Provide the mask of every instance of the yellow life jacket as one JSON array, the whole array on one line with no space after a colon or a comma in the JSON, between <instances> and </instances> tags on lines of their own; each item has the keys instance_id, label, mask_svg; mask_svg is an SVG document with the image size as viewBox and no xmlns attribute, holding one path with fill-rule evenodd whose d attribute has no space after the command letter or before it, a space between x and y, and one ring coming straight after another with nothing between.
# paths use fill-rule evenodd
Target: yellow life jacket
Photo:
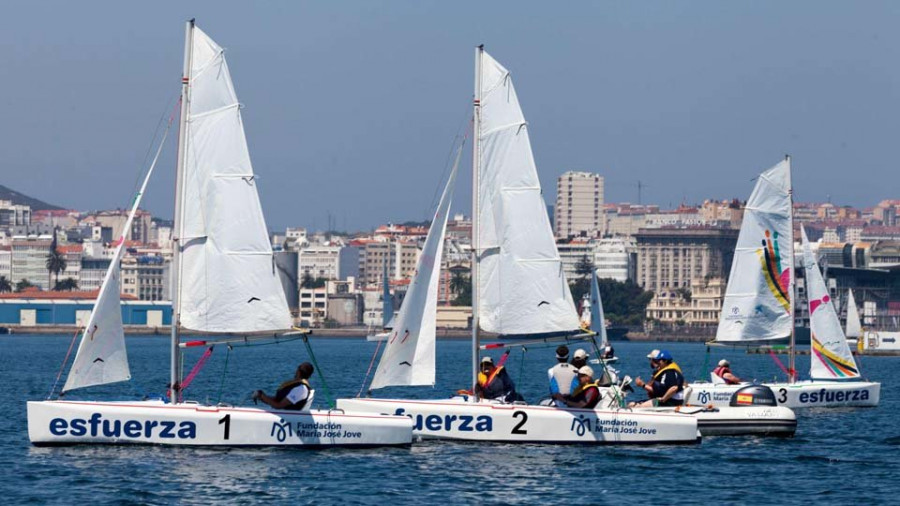
<instances>
[{"instance_id":1,"label":"yellow life jacket","mask_svg":"<svg viewBox=\"0 0 900 506\"><path fill-rule=\"evenodd\" d=\"M672 362L666 366L661 368L654 373L653 378L655 380L659 378L662 374L664 372L668 370L674 370L680 373L682 372L679 366L674 362Z\"/></svg>"},{"instance_id":2,"label":"yellow life jacket","mask_svg":"<svg viewBox=\"0 0 900 506\"><path fill-rule=\"evenodd\" d=\"M581 394L586 390L591 387L596 387L599 389L600 386L598 381L594 381L583 385L579 385L570 395L571 397L575 397Z\"/></svg>"},{"instance_id":3,"label":"yellow life jacket","mask_svg":"<svg viewBox=\"0 0 900 506\"><path fill-rule=\"evenodd\" d=\"M503 368L503 366L498 366L491 371L490 375L486 375L482 372L478 372L478 384L483 387L487 387L496 377Z\"/></svg>"},{"instance_id":4,"label":"yellow life jacket","mask_svg":"<svg viewBox=\"0 0 900 506\"><path fill-rule=\"evenodd\" d=\"M293 388L300 385L303 385L307 387L307 389L312 390L311 386L306 379L296 379L296 378L287 381L281 384L278 388L278 390L289 387L292 389Z\"/></svg>"}]
</instances>

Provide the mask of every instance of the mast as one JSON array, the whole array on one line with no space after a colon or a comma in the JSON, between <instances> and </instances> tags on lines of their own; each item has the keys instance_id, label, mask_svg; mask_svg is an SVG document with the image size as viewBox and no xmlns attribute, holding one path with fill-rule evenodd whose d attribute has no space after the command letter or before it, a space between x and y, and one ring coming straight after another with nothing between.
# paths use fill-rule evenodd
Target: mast
<instances>
[{"instance_id":1,"label":"mast","mask_svg":"<svg viewBox=\"0 0 900 506\"><path fill-rule=\"evenodd\" d=\"M177 403L181 380L180 367L181 355L178 343L178 328L180 324L180 264L181 238L183 234L183 211L184 173L185 161L187 154L187 117L189 109L190 80L192 51L192 38L195 18L186 22L185 33L184 65L183 69L180 118L176 170L175 211L174 215L172 273L171 285L172 299L171 334L170 382L169 395L171 404Z\"/></svg>"},{"instance_id":2,"label":"mast","mask_svg":"<svg viewBox=\"0 0 900 506\"><path fill-rule=\"evenodd\" d=\"M791 263L790 268L789 291L790 319L791 323L790 327L789 356L789 383L793 384L796 380L795 353L795 301L796 297L795 288L795 271L794 240L793 227L794 223L793 214L793 194L792 173L790 163L790 155L785 155L785 159L788 165L788 169L790 185L789 193L790 211L790 238L789 242L790 252L789 258Z\"/></svg>"},{"instance_id":3,"label":"mast","mask_svg":"<svg viewBox=\"0 0 900 506\"><path fill-rule=\"evenodd\" d=\"M473 111L473 139L472 184L472 262L471 266L472 314L472 386L474 395L474 388L477 384L479 368L479 353L478 282L479 238L479 184L480 162L480 132L481 126L480 105L482 93L481 86L482 61L483 45L478 45L475 50L475 76ZM477 396L473 395L473 401L477 400Z\"/></svg>"}]
</instances>

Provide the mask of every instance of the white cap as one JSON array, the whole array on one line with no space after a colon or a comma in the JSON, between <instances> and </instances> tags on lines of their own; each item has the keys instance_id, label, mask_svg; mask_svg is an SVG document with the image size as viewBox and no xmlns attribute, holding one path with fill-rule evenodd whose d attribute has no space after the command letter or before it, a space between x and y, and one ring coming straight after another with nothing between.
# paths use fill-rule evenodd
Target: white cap
<instances>
[{"instance_id":1,"label":"white cap","mask_svg":"<svg viewBox=\"0 0 900 506\"><path fill-rule=\"evenodd\" d=\"M576 359L587 359L589 356L587 352L583 349L579 349L574 352L573 358Z\"/></svg>"},{"instance_id":2,"label":"white cap","mask_svg":"<svg viewBox=\"0 0 900 506\"><path fill-rule=\"evenodd\" d=\"M486 356L481 359L481 364L483 364L488 363L493 364L493 360L490 356Z\"/></svg>"},{"instance_id":3,"label":"white cap","mask_svg":"<svg viewBox=\"0 0 900 506\"><path fill-rule=\"evenodd\" d=\"M653 360L657 360L661 352L657 349L653 349L646 357Z\"/></svg>"},{"instance_id":4,"label":"white cap","mask_svg":"<svg viewBox=\"0 0 900 506\"><path fill-rule=\"evenodd\" d=\"M718 362L718 366L730 366L729 360L723 359Z\"/></svg>"},{"instance_id":5,"label":"white cap","mask_svg":"<svg viewBox=\"0 0 900 506\"><path fill-rule=\"evenodd\" d=\"M593 369L586 365L578 369L578 374L593 377L594 373Z\"/></svg>"}]
</instances>

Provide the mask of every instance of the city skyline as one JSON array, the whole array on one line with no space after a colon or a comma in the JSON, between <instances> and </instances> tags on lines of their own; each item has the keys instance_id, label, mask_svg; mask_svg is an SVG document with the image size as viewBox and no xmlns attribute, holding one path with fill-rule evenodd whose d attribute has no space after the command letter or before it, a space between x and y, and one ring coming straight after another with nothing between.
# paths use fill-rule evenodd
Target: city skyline
<instances>
[{"instance_id":1,"label":"city skyline","mask_svg":"<svg viewBox=\"0 0 900 506\"><path fill-rule=\"evenodd\" d=\"M895 154L891 151L899 71L893 64L900 41L892 28L900 13L892 4L847 5L767 2L725 9L713 4L591 5L551 12L527 5L509 9L509 4L421 5L318 5L270 4L266 10L208 3L132 6L16 5L5 18L0 40L17 50L0 56L11 74L29 78L9 80L0 149L5 161L3 184L56 205L87 210L126 206L158 119L168 114L179 88L184 20L190 17L225 45L240 99L263 206L271 231L297 225L322 230L330 214L338 229L367 230L379 223L427 220L453 143L470 115L473 47L480 42L513 72L530 130L546 203L552 205L556 178L568 169L600 173L606 180L606 202L637 202L637 181L643 181L642 201L668 207L715 198L747 198L754 177L789 152L794 158L796 195L799 201L828 201L862 207L893 196L879 193L892 179ZM146 208L156 216L171 218L174 158L172 136L146 196ZM454 211L469 214L469 177L463 173L457 186ZM478 6L480 15L474 20L465 6ZM18 23L21 18L41 18L38 24Z\"/></svg>"}]
</instances>

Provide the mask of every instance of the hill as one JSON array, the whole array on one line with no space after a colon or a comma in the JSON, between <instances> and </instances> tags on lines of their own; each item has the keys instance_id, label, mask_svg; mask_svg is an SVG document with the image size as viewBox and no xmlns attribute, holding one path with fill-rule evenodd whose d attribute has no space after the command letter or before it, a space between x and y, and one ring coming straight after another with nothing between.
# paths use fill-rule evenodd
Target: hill
<instances>
[{"instance_id":1,"label":"hill","mask_svg":"<svg viewBox=\"0 0 900 506\"><path fill-rule=\"evenodd\" d=\"M22 204L30 206L33 211L40 210L61 210L61 207L55 206L34 198L20 193L0 184L0 200L8 200L13 202L13 204Z\"/></svg>"}]
</instances>

